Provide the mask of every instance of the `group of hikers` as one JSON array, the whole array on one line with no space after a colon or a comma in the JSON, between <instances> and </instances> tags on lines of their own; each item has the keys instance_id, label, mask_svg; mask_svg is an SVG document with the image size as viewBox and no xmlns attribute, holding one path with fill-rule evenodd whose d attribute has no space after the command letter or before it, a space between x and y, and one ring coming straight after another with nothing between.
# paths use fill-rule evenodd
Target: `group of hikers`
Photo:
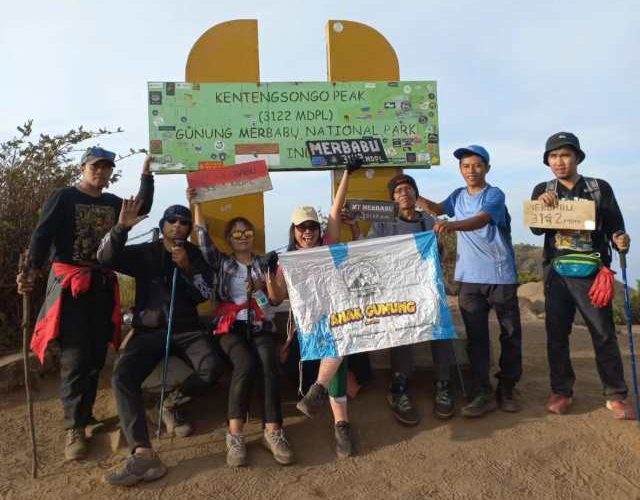
<instances>
[{"instance_id":1,"label":"group of hikers","mask_svg":"<svg viewBox=\"0 0 640 500\"><path fill-rule=\"evenodd\" d=\"M213 242L193 190L186 190L190 206L168 206L159 222L161 240L126 246L129 230L146 216L151 207L155 187L148 157L144 163L138 195L127 200L105 192L115 165L115 154L94 146L82 155L80 183L56 191L45 204L30 243L30 267L17 275L18 293L29 293L51 253L53 259L45 300L34 331L32 348L41 360L50 341L57 339L60 347L61 393L66 434L65 457L76 460L88 456L87 427L96 423L93 412L99 377L110 341L120 351L111 377L122 431L131 452L123 464L103 477L108 484L128 486L162 477L168 471L151 445L142 384L164 358L170 305L173 309L171 353L187 362L193 372L163 401L164 424L190 433L177 408L218 381L228 361L232 367L228 399L226 444L228 466L245 466L248 462L243 426L246 421L253 385L262 385L263 443L279 464L292 464L295 456L283 430L279 373L280 353L291 348L292 331L282 349L276 332L273 308L287 298L287 285L276 253L255 254L255 227L249 219L237 216L227 222L223 235L231 251L225 254ZM454 151L464 183L439 204L423 196L411 175L399 174L388 183L389 198L399 205L397 221L373 223L367 235L362 235L357 222L344 209L351 173L361 165L349 162L337 189L324 233L317 211L305 205L292 211L288 251L296 251L339 242L342 224L350 226L353 240L430 231L457 234L455 280L460 283L458 302L464 324L473 388L460 413L465 417L480 417L498 408L513 413L522 408L515 387L522 375L522 331L517 293L518 279L504 192L486 181L491 166L489 153L482 146L472 145ZM560 132L548 137L542 158L554 177L535 186L531 198L553 206L560 200L586 199L596 201L596 226L590 231L531 229L544 237L543 263L548 357L551 393L545 408L554 414L566 414L572 403L575 376L570 359L569 338L576 309L581 313L591 335L607 407L619 420L633 417L614 325L611 303L593 291L611 276L612 249L625 253L631 244L614 194L607 181L580 176L578 166L586 157L575 134ZM334 415L336 455L342 458L356 453L347 406L350 358L322 358L296 408L310 418L329 404ZM412 345L390 348L391 378L387 399L394 416L405 425L417 425L421 418L408 392L414 364ZM453 417L456 405L450 379L453 349L450 339L429 342L435 371L434 412L441 419ZM134 277L136 290L131 332L122 343L118 284L115 271ZM500 352L495 390L490 379L491 351L488 313L494 308L500 327ZM216 302L213 325L203 327L196 306L211 299ZM586 272L566 265L566 256L585 255Z\"/></svg>"}]
</instances>

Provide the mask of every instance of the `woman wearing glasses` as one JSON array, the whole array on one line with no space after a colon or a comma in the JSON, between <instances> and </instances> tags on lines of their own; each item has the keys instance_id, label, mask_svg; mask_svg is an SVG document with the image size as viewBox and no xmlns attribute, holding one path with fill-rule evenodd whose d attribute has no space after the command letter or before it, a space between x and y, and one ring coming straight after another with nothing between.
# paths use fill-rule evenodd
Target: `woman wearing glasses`
<instances>
[{"instance_id":1,"label":"woman wearing glasses","mask_svg":"<svg viewBox=\"0 0 640 500\"><path fill-rule=\"evenodd\" d=\"M218 249L210 238L199 204L192 202L196 192L190 188L186 195L194 207L195 225L201 252L213 269L218 305L214 315L217 322L213 333L219 337L221 347L233 365L228 404L228 430L226 436L227 464L234 467L247 465L247 455L243 426L248 410L252 387L258 374L262 374L264 386L263 415L264 432L263 443L279 464L286 465L293 462L293 453L283 431L279 380L277 370L276 346L277 340L271 306L279 304L272 279L277 263L275 253L272 259L257 256L253 253L255 228L252 223L244 217L237 217L230 220L225 227L224 236L231 249L231 254L225 254Z\"/></svg>"},{"instance_id":2,"label":"woman wearing glasses","mask_svg":"<svg viewBox=\"0 0 640 500\"><path fill-rule=\"evenodd\" d=\"M347 408L347 380L348 372L347 361L340 357L322 359L319 364L317 379L298 403L297 408L308 417L312 417L324 407L328 398L334 417L334 434L336 442L336 454L340 459L354 454L351 429ZM361 162L349 163L337 189L328 219L327 229L324 235L321 234L321 227L317 213L312 207L297 207L292 214L292 223L290 227L288 251L301 250L338 242L340 237L341 216L347 193L349 175L360 167ZM283 286L286 294L286 285L279 272L276 291ZM285 347L289 345L294 337L292 331Z\"/></svg>"}]
</instances>

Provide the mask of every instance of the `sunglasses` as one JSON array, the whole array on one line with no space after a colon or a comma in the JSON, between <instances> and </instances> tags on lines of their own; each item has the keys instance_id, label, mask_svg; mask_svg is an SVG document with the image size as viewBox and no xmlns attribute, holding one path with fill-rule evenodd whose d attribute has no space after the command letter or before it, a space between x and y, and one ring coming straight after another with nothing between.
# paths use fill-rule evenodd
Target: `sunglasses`
<instances>
[{"instance_id":1,"label":"sunglasses","mask_svg":"<svg viewBox=\"0 0 640 500\"><path fill-rule=\"evenodd\" d=\"M308 230L311 231L319 230L320 229L320 225L318 223L314 222L307 222L295 226L300 232L304 232Z\"/></svg>"},{"instance_id":2,"label":"sunglasses","mask_svg":"<svg viewBox=\"0 0 640 500\"><path fill-rule=\"evenodd\" d=\"M243 237L248 238L252 238L254 235L254 230L252 229L247 229L243 230L235 230L230 233L231 238L236 239L240 239Z\"/></svg>"},{"instance_id":3,"label":"sunglasses","mask_svg":"<svg viewBox=\"0 0 640 500\"><path fill-rule=\"evenodd\" d=\"M169 217L165 218L165 221L170 224L175 224L177 221L180 225L184 226L188 226L191 225L191 220L178 217Z\"/></svg>"},{"instance_id":4,"label":"sunglasses","mask_svg":"<svg viewBox=\"0 0 640 500\"><path fill-rule=\"evenodd\" d=\"M96 147L90 147L84 155L89 155L93 156L97 158L102 158L110 160L115 160L116 155L114 152L108 151L102 148Z\"/></svg>"}]
</instances>

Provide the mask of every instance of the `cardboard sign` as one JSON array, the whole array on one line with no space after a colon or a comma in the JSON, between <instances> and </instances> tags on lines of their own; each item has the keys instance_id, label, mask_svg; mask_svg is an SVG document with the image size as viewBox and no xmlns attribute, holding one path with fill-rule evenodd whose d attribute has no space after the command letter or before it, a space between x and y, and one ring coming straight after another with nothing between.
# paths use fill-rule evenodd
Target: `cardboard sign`
<instances>
[{"instance_id":1,"label":"cardboard sign","mask_svg":"<svg viewBox=\"0 0 640 500\"><path fill-rule=\"evenodd\" d=\"M591 200L578 199L576 200L559 200L558 206L549 206L540 201L525 201L523 205L524 207L524 222L526 226L547 229L586 230L592 231L596 229L595 203Z\"/></svg>"},{"instance_id":2,"label":"cardboard sign","mask_svg":"<svg viewBox=\"0 0 640 500\"><path fill-rule=\"evenodd\" d=\"M398 203L390 201L370 200L346 200L345 207L350 214L355 220L359 220L373 222L392 222L396 220L398 212Z\"/></svg>"},{"instance_id":3,"label":"cardboard sign","mask_svg":"<svg viewBox=\"0 0 640 500\"><path fill-rule=\"evenodd\" d=\"M196 196L193 201L197 203L271 190L272 186L268 172L266 163L263 160L216 168L207 168L194 172L187 173L188 186L196 189Z\"/></svg>"},{"instance_id":4,"label":"cardboard sign","mask_svg":"<svg viewBox=\"0 0 640 500\"><path fill-rule=\"evenodd\" d=\"M374 138L364 138L360 139L338 140L321 140L307 141L306 144L309 154L312 166L341 165L347 164L349 160L356 159L362 160L364 164L381 163L387 163L388 161L381 140Z\"/></svg>"},{"instance_id":5,"label":"cardboard sign","mask_svg":"<svg viewBox=\"0 0 640 500\"><path fill-rule=\"evenodd\" d=\"M200 162L219 161L226 165L243 163L247 161L265 160L270 170L318 170L335 168L342 160L331 160L333 153L320 152L313 163L306 141L325 141L332 143L346 141L357 148L356 142L369 139L384 147L383 153L369 154L362 147L359 154L368 154L370 167L394 166L412 168L429 168L440 163L437 88L436 81L390 81L362 82L292 82L224 83L148 82L148 108L150 152L156 157L151 169L157 173L184 173L197 170Z\"/></svg>"}]
</instances>

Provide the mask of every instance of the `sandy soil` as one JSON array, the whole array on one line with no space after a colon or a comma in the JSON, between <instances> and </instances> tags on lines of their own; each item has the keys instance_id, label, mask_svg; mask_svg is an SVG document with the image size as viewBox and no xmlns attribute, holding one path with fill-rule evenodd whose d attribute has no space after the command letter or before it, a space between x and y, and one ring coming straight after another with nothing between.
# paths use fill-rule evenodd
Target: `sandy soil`
<instances>
[{"instance_id":1,"label":"sandy soil","mask_svg":"<svg viewBox=\"0 0 640 500\"><path fill-rule=\"evenodd\" d=\"M578 327L573 336L573 357L578 378L576 403L568 416L547 415L543 409L548 392L543 323L534 321L525 324L525 375L520 387L524 408L520 414L497 413L472 422L457 416L443 423L432 416L431 374L422 370L414 375L413 394L424 417L421 424L410 429L395 423L384 400L388 373L377 371L376 378L350 406L359 444L359 456L341 461L334 460L330 413L308 422L295 412L295 388L287 386L283 397L288 436L297 454L297 464L286 468L277 465L261 446L259 423L255 418L249 427L250 468L235 470L225 467L224 430L226 383L216 387L208 400L198 402L189 409L195 418L195 435L188 438L160 439L159 450L170 471L162 480L129 490L114 489L100 482L104 471L118 462L126 451L112 455L106 433L93 437L91 458L79 463L65 463L62 458L63 438L56 380L50 378L41 383L36 399L37 433L41 463L40 478L32 481L22 393L13 392L1 400L2 432L0 439L0 497L4 499L41 498L222 498L226 499L255 498L400 498L404 499L439 498L454 499L477 498L640 498L640 428L636 422L617 422L604 407L588 332ZM114 404L105 376L95 411L98 417L115 421ZM628 368L626 337L619 337Z\"/></svg>"}]
</instances>

